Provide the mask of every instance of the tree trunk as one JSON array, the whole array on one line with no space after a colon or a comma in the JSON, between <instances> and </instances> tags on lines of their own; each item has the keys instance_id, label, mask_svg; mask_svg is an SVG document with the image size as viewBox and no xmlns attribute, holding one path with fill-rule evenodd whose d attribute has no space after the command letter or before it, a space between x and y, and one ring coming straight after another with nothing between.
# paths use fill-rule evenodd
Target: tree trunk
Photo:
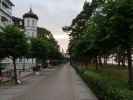
<instances>
[{"instance_id":1,"label":"tree trunk","mask_svg":"<svg viewBox=\"0 0 133 100\"><path fill-rule=\"evenodd\" d=\"M23 71L25 71L25 56L23 59L24 62L23 63Z\"/></svg>"},{"instance_id":2,"label":"tree trunk","mask_svg":"<svg viewBox=\"0 0 133 100\"><path fill-rule=\"evenodd\" d=\"M106 56L104 56L104 65L108 65L107 64L108 57Z\"/></svg>"},{"instance_id":3,"label":"tree trunk","mask_svg":"<svg viewBox=\"0 0 133 100\"><path fill-rule=\"evenodd\" d=\"M70 57L69 61L70 59L70 65L72 66L73 65L72 62L72 58Z\"/></svg>"},{"instance_id":4,"label":"tree trunk","mask_svg":"<svg viewBox=\"0 0 133 100\"><path fill-rule=\"evenodd\" d=\"M17 59L13 58L13 62L14 70L14 78L15 84L18 84L17 79L17 71L16 64L16 60Z\"/></svg>"},{"instance_id":5,"label":"tree trunk","mask_svg":"<svg viewBox=\"0 0 133 100\"><path fill-rule=\"evenodd\" d=\"M133 73L132 62L131 49L132 48L128 48L127 51L128 62L128 66L129 76L129 83L130 89L133 89Z\"/></svg>"},{"instance_id":6,"label":"tree trunk","mask_svg":"<svg viewBox=\"0 0 133 100\"><path fill-rule=\"evenodd\" d=\"M98 65L98 57L96 56L95 60L96 66L96 70L99 70Z\"/></svg>"},{"instance_id":7,"label":"tree trunk","mask_svg":"<svg viewBox=\"0 0 133 100\"><path fill-rule=\"evenodd\" d=\"M102 61L102 57L100 56L98 56L98 64L101 66L103 66Z\"/></svg>"},{"instance_id":8,"label":"tree trunk","mask_svg":"<svg viewBox=\"0 0 133 100\"><path fill-rule=\"evenodd\" d=\"M0 76L2 76L2 69L0 67Z\"/></svg>"},{"instance_id":9,"label":"tree trunk","mask_svg":"<svg viewBox=\"0 0 133 100\"><path fill-rule=\"evenodd\" d=\"M118 57L118 66L121 66L120 57Z\"/></svg>"},{"instance_id":10,"label":"tree trunk","mask_svg":"<svg viewBox=\"0 0 133 100\"><path fill-rule=\"evenodd\" d=\"M125 57L123 57L122 62L122 66L125 67L126 67L125 62Z\"/></svg>"},{"instance_id":11,"label":"tree trunk","mask_svg":"<svg viewBox=\"0 0 133 100\"><path fill-rule=\"evenodd\" d=\"M114 65L114 60L112 55L112 65Z\"/></svg>"}]
</instances>

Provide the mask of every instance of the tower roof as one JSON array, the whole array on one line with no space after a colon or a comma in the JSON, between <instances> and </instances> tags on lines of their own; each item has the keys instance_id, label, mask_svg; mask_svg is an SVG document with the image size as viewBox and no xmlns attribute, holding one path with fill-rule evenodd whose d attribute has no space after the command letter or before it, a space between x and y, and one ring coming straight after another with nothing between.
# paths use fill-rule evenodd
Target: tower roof
<instances>
[{"instance_id":1,"label":"tower roof","mask_svg":"<svg viewBox=\"0 0 133 100\"><path fill-rule=\"evenodd\" d=\"M30 8L29 12L25 13L23 16L23 18L34 18L38 20L38 16L37 15L33 13L32 9Z\"/></svg>"}]
</instances>

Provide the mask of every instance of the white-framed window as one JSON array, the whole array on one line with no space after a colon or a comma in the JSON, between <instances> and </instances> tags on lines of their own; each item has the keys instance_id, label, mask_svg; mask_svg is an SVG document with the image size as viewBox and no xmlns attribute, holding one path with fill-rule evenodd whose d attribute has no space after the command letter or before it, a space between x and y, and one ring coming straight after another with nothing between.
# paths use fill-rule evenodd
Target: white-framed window
<instances>
[{"instance_id":1,"label":"white-framed window","mask_svg":"<svg viewBox=\"0 0 133 100\"><path fill-rule=\"evenodd\" d=\"M30 20L28 18L27 22L27 26L30 26Z\"/></svg>"},{"instance_id":2,"label":"white-framed window","mask_svg":"<svg viewBox=\"0 0 133 100\"><path fill-rule=\"evenodd\" d=\"M35 22L36 21L32 20L32 24L34 27Z\"/></svg>"}]
</instances>

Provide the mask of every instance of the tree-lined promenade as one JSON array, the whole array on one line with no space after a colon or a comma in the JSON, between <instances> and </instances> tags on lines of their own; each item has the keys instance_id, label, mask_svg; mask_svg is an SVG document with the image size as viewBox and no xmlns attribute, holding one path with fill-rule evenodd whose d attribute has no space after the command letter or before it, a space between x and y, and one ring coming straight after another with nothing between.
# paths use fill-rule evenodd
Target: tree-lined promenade
<instances>
[{"instance_id":1,"label":"tree-lined promenade","mask_svg":"<svg viewBox=\"0 0 133 100\"><path fill-rule=\"evenodd\" d=\"M128 88L132 90L133 86L133 74L132 59L133 37L133 1L131 0L92 0L92 2L85 2L83 9L78 15L72 22L71 26L67 26L63 28L64 31L70 33L70 37L69 52L71 56L71 61L74 62L81 64L86 66L87 69L83 69L83 67L75 67L78 71L83 77L87 83L92 84L93 89L99 97L103 100L131 100L133 97L132 92ZM117 68L115 69L120 68L120 72L122 67L128 70L128 79L127 78L126 83L128 80L128 84L129 85L125 87L119 87L122 82L118 80L110 80L110 76L105 71L103 76L101 73L102 69L106 69L108 65L108 60L112 58L119 65L115 67ZM101 70L100 72L98 71L92 71L92 69L88 70L94 63L96 66L96 70ZM115 88L110 88L111 84ZM127 73L122 72L124 73L122 74L127 74Z\"/></svg>"},{"instance_id":2,"label":"tree-lined promenade","mask_svg":"<svg viewBox=\"0 0 133 100\"><path fill-rule=\"evenodd\" d=\"M100 100L133 100L133 57L132 59L133 51L133 0L93 0L90 2L85 1L82 11L73 20L71 25L63 27L64 31L69 33L70 37L70 41L68 49L70 56L70 62L77 72L75 72L71 66L67 64L56 67L52 69L47 69L41 71L40 77L42 77L34 86L23 93L21 95L15 96L11 99L17 100L18 98L28 100L32 99L32 100L36 99L43 100L43 99L50 100L82 100L80 99L89 100L97 100L97 98L90 92L84 83L85 82L91 88L98 98ZM40 65L45 66L46 62L56 60L60 60L64 59L63 55L60 52L59 47L52 35L49 31L45 30L46 34L41 34L36 38L30 38L26 37L24 32L17 27L12 25L10 25L0 29L0 61L7 57L13 61L14 69L14 73L13 78L16 85L18 82L17 75L17 71L16 60L20 58L36 59L36 65L33 69L33 71L39 71ZM77 73L82 77L83 81L78 77ZM0 75L2 75L2 68L0 68ZM112 64L108 62L112 59ZM48 73L45 77L46 71L48 70ZM30 9L30 14L34 15L33 14ZM48 74L50 70L52 73ZM29 12L28 15L29 18Z\"/></svg>"},{"instance_id":3,"label":"tree-lined promenade","mask_svg":"<svg viewBox=\"0 0 133 100\"><path fill-rule=\"evenodd\" d=\"M4 27L1 27L0 36L0 58L2 61L5 57L6 58L12 59L14 67L14 78L16 85L17 83L17 71L16 60L20 58L31 58L36 59L36 66L37 68L38 64L44 65L46 62L46 60L61 59L63 57L59 50L59 47L57 43L53 37L52 35L47 36L48 33L42 33L45 35L42 37L34 38L30 38L26 37L25 33L22 31L17 27L13 25L10 25L3 28ZM0 75L2 75L1 70L2 72L2 68L0 68Z\"/></svg>"}]
</instances>

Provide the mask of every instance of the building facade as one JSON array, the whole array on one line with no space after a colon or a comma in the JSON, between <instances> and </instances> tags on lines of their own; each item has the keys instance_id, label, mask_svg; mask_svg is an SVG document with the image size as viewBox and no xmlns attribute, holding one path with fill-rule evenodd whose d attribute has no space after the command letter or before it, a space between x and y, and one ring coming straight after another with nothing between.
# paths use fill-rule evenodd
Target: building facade
<instances>
[{"instance_id":1,"label":"building facade","mask_svg":"<svg viewBox=\"0 0 133 100\"><path fill-rule=\"evenodd\" d=\"M17 18L19 17L12 16L12 7L15 5L9 0L0 0L0 26L4 27L4 26L12 24L18 27L25 32L26 36L29 38L35 38L37 37L38 29L37 31L38 27L37 25L39 18L38 20L38 16L36 14L35 15L30 7L29 11L27 13L23 14L23 17L21 18ZM36 61L36 59L32 59L20 58L22 59L18 59L16 62L17 66L17 69L31 69L34 65L35 67ZM12 65L12 60L8 58L5 58L2 62L6 67L7 65L6 70L9 70L13 68Z\"/></svg>"},{"instance_id":2,"label":"building facade","mask_svg":"<svg viewBox=\"0 0 133 100\"><path fill-rule=\"evenodd\" d=\"M24 14L23 16L24 24L24 28L26 35L26 36L36 38L37 36L37 30L38 16L37 15L33 13L32 9L30 8L29 12Z\"/></svg>"},{"instance_id":3,"label":"building facade","mask_svg":"<svg viewBox=\"0 0 133 100\"><path fill-rule=\"evenodd\" d=\"M26 36L29 38L37 38L38 36L40 37L40 35L37 34L41 31L42 34L44 32L45 33L49 33L44 31L43 28L39 28L37 24L39 19L37 15L33 12L31 8L29 10L27 13L23 14L22 18L17 18L19 17L12 16L12 9L14 5L10 0L0 0L0 26L4 26L12 24L18 27L25 32ZM17 69L31 69L34 65L35 67L36 61L36 59L30 59L22 58L20 59L19 59L16 61L17 65ZM7 65L6 70L8 70L12 69L12 64L12 60L8 58L6 58L1 62ZM41 36L42 38L43 36L41 34ZM42 33L42 29L43 31ZM9 67L10 65L11 67Z\"/></svg>"},{"instance_id":4,"label":"building facade","mask_svg":"<svg viewBox=\"0 0 133 100\"><path fill-rule=\"evenodd\" d=\"M23 13L23 18L22 19L14 16L13 15L12 20L14 25L19 27L20 29L24 30L25 33L27 37L36 38L37 36L38 31L37 28L38 30L38 25L37 24L39 19L37 15L33 13L32 9L30 8L28 12L24 14Z\"/></svg>"},{"instance_id":5,"label":"building facade","mask_svg":"<svg viewBox=\"0 0 133 100\"><path fill-rule=\"evenodd\" d=\"M0 26L4 26L7 25L12 24L12 7L15 5L9 0L0 0Z\"/></svg>"},{"instance_id":6,"label":"building facade","mask_svg":"<svg viewBox=\"0 0 133 100\"><path fill-rule=\"evenodd\" d=\"M24 14L23 13L23 17L22 19L20 18L14 17L13 15L12 20L14 25L19 27L19 28L23 30L28 38L37 38L38 29L37 31L38 27L37 24L39 19L37 15L33 13L32 9L30 8L28 12ZM23 58L22 59L18 59L16 63L17 63L18 70L19 69L30 69L34 66L36 65L36 59L28 58L29 59Z\"/></svg>"},{"instance_id":7,"label":"building facade","mask_svg":"<svg viewBox=\"0 0 133 100\"><path fill-rule=\"evenodd\" d=\"M12 24L12 9L14 5L10 0L0 0L0 27L4 27L4 26ZM10 65L11 67L12 60L8 58L6 58L0 63L3 63L4 68L5 67ZM6 69L9 70L7 69L11 69L7 67Z\"/></svg>"}]
</instances>

